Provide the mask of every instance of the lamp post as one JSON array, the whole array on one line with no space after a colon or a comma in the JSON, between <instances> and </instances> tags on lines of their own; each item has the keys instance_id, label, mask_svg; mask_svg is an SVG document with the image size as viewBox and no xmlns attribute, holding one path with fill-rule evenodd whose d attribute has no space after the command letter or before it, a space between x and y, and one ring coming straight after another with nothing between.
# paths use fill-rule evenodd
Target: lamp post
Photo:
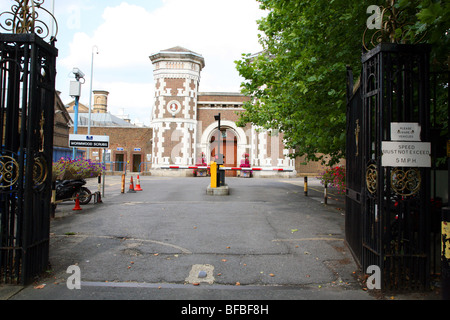
<instances>
[{"instance_id":1,"label":"lamp post","mask_svg":"<svg viewBox=\"0 0 450 320\"><path fill-rule=\"evenodd\" d=\"M220 167L224 165L224 158L222 154L221 153L221 147L220 149L221 143L221 134L222 136L221 129L221 113L219 113L219 114L215 116L215 120L218 121L218 148L217 163L218 167L217 178L217 187L221 187L223 181L223 184L225 184L225 172L220 170Z\"/></svg>"},{"instance_id":2,"label":"lamp post","mask_svg":"<svg viewBox=\"0 0 450 320\"><path fill-rule=\"evenodd\" d=\"M50 37L54 37L55 22L56 21L52 19L51 23L50 36ZM51 7L50 11L51 11L52 16L54 16L55 6L55 0L52 0Z\"/></svg>"},{"instance_id":3,"label":"lamp post","mask_svg":"<svg viewBox=\"0 0 450 320\"><path fill-rule=\"evenodd\" d=\"M217 114L219 115L214 116L216 121L218 121L218 155L217 162L219 165L223 165L223 160L221 164L220 162L221 158L220 148L221 138L221 113Z\"/></svg>"},{"instance_id":4,"label":"lamp post","mask_svg":"<svg viewBox=\"0 0 450 320\"><path fill-rule=\"evenodd\" d=\"M92 49L91 66L91 74L90 89L89 108L89 114L88 131L88 135L92 134L91 133L91 126L92 100L93 82L93 78L94 60L94 53L99 54L98 47L94 45ZM95 49L95 53L94 51Z\"/></svg>"}]
</instances>

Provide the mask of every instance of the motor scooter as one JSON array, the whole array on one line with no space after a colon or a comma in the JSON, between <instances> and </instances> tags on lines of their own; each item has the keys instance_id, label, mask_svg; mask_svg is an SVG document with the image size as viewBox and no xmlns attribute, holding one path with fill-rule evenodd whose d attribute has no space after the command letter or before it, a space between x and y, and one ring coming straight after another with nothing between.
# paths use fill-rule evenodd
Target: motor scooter
<instances>
[{"instance_id":1,"label":"motor scooter","mask_svg":"<svg viewBox=\"0 0 450 320\"><path fill-rule=\"evenodd\" d=\"M76 200L77 195L79 199L80 205L85 205L89 204L92 198L91 191L87 187L83 187L86 185L86 181L83 179L78 179L76 180L60 180L55 182L56 198L56 203L61 202Z\"/></svg>"}]
</instances>

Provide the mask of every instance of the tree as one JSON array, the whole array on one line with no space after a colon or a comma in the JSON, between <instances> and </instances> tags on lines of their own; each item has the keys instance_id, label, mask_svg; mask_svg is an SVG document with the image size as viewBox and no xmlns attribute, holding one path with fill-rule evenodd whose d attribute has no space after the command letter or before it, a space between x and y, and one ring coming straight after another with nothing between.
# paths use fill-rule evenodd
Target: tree
<instances>
[{"instance_id":1,"label":"tree","mask_svg":"<svg viewBox=\"0 0 450 320\"><path fill-rule=\"evenodd\" d=\"M240 61L236 61L237 69L245 81L242 85L242 93L254 98L244 105L245 111L241 113L240 124L250 123L265 129L277 129L284 133L286 146L297 151L291 156L306 156L306 160L321 160L333 165L345 156L346 118L346 65L352 66L357 77L360 71L363 35L369 16L366 11L369 5L383 5L386 1L308 0L297 1L281 0L258 0L261 4L261 8L268 11L268 16L258 21L260 32L259 38L264 50L258 54L244 54ZM423 17L429 17L423 12L426 8L423 3L430 2L448 7L443 1L408 1L404 0L394 4L399 8L415 12L408 17L418 21L405 32L410 38L432 28L437 28L428 37L436 36L442 33L442 22L421 22L414 16L420 8ZM427 23L426 27L420 23Z\"/></svg>"},{"instance_id":2,"label":"tree","mask_svg":"<svg viewBox=\"0 0 450 320\"><path fill-rule=\"evenodd\" d=\"M404 28L406 39L412 42L423 34L426 42L432 45L432 70L437 71L446 70L450 70L449 59L450 61L450 2L442 0L399 0L397 7L401 10L409 12L409 22Z\"/></svg>"}]
</instances>

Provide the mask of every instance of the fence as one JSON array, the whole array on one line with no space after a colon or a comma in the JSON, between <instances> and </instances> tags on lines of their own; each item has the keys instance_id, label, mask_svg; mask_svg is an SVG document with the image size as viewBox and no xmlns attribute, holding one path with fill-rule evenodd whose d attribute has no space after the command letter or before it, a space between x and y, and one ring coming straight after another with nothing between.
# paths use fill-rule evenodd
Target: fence
<instances>
[{"instance_id":1,"label":"fence","mask_svg":"<svg viewBox=\"0 0 450 320\"><path fill-rule=\"evenodd\" d=\"M0 164L1 169L0 180L0 283L15 284L27 284L49 267L49 256L52 170L54 110L56 66L57 49L52 45L48 44L35 34L0 34L0 107L0 137L1 141Z\"/></svg>"},{"instance_id":2,"label":"fence","mask_svg":"<svg viewBox=\"0 0 450 320\"><path fill-rule=\"evenodd\" d=\"M112 161L114 162L108 161L110 162L105 162L106 172L112 173L119 172L126 172L131 168L132 170L132 166L130 166L127 162L121 161ZM148 172L151 168L152 163L150 162L141 162L138 167L140 173Z\"/></svg>"},{"instance_id":3,"label":"fence","mask_svg":"<svg viewBox=\"0 0 450 320\"><path fill-rule=\"evenodd\" d=\"M376 265L382 272L382 289L387 291L426 290L430 288L430 278L431 274L434 220L432 216L430 186L430 167L422 160L408 152L409 158L416 161L404 161L405 156L397 156L397 163L386 161L386 154L404 154L403 152L389 153L388 145L409 144L410 149L428 146L431 140L429 82L429 47L420 45L415 46L388 44L383 43L363 56L363 69L360 85L357 90L353 90L352 79L349 79L347 125L347 188L346 211L346 240L364 272L370 267ZM398 124L411 123L421 129L416 136L404 142L396 136Z\"/></svg>"}]
</instances>

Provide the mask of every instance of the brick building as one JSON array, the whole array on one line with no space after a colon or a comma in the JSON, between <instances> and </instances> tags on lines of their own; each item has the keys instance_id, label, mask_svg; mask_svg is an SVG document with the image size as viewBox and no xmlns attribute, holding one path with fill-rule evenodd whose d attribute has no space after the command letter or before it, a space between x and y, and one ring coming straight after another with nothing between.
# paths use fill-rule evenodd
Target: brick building
<instances>
[{"instance_id":1,"label":"brick building","mask_svg":"<svg viewBox=\"0 0 450 320\"><path fill-rule=\"evenodd\" d=\"M91 130L89 134L99 136L110 136L110 144L109 149L105 150L101 149L84 149L88 158L94 161L103 161L103 154L105 151L105 156L108 172L122 172L126 170L132 172L144 172L150 167L152 147L152 129L148 127L141 127L130 123L126 116L115 116L108 112L108 91L93 91L93 109L91 113ZM87 135L89 121L88 108L80 104L79 108L78 127L78 134L83 135ZM67 109L71 116L72 120L74 119L73 103L70 103ZM69 133L73 133L74 130L73 125Z\"/></svg>"},{"instance_id":2,"label":"brick building","mask_svg":"<svg viewBox=\"0 0 450 320\"><path fill-rule=\"evenodd\" d=\"M163 174L159 168L168 165L195 165L203 162L210 163L218 153L218 144L219 138L221 142L220 153L224 154L225 167L237 167L247 156L252 166L286 168L295 169L295 160L288 158L291 151L284 148L283 135L275 131L266 131L250 125L239 127L235 124L239 117L238 112L243 111L242 104L250 98L237 93L199 92L201 72L205 65L205 59L199 54L181 47L175 47L151 55L150 59L154 65L155 97L152 119L153 134L152 161L153 174ZM219 137L218 124L213 116L221 114L221 131Z\"/></svg>"},{"instance_id":3,"label":"brick building","mask_svg":"<svg viewBox=\"0 0 450 320\"><path fill-rule=\"evenodd\" d=\"M275 130L264 130L248 124L244 127L238 127L239 112L243 111L243 104L250 99L240 93L220 92L200 92L201 73L206 63L202 55L181 47L174 47L151 55L150 59L154 66L155 95L153 105L151 127L142 127L131 124L127 117L111 115L108 111L108 91L94 91L94 103L91 115L91 135L106 135L110 137L110 149L106 150L107 170L120 172L126 169L133 172L149 172L153 175L163 175L192 176L192 170L169 171L160 168L170 165L190 166L200 164L209 164L219 153L219 139L220 141L220 153L224 155L225 167L238 167L247 159L251 167L279 168L294 169L294 173L279 173L267 171L257 172L254 176L270 176L274 175L293 176L297 173L311 175L319 173L322 168L319 163L306 163L300 159L292 159L288 156L294 151L286 149L283 142L283 134ZM88 120L88 108L79 104L78 134L87 134ZM90 159L102 161L104 150L85 150ZM220 113L221 117L221 133L218 132L218 124L214 117ZM74 120L73 102L66 107Z\"/></svg>"}]
</instances>

